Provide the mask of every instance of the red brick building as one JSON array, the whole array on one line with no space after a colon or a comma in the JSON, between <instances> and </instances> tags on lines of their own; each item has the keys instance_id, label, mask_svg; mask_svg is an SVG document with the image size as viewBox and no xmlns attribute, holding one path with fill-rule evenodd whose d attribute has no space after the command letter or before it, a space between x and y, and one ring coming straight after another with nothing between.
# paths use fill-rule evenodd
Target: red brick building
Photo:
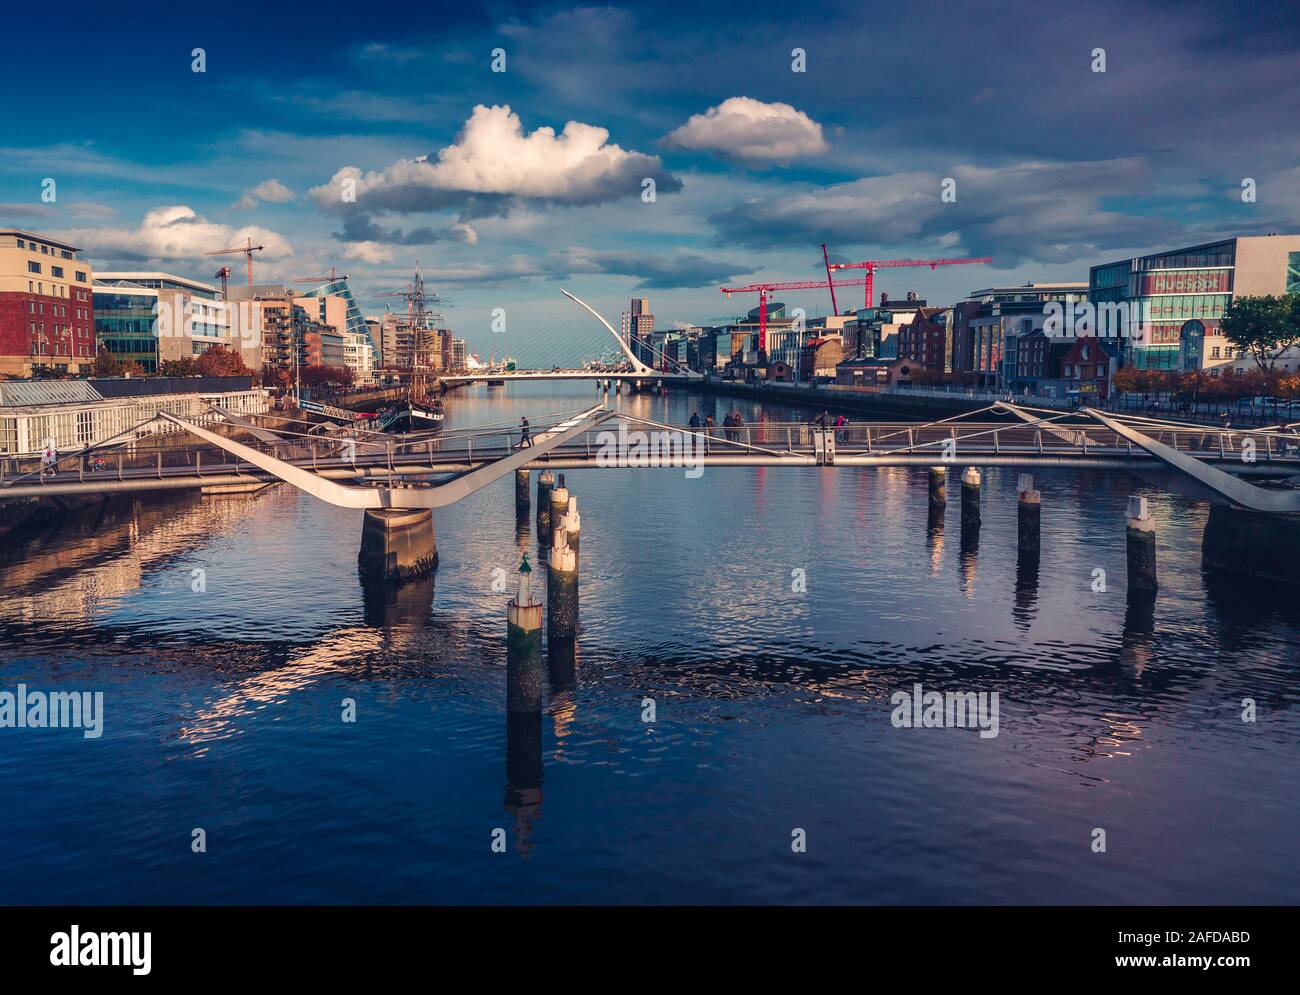
<instances>
[{"instance_id":1,"label":"red brick building","mask_svg":"<svg viewBox=\"0 0 1300 995\"><path fill-rule=\"evenodd\" d=\"M936 320L946 309L923 307L917 309L910 323L902 326L899 331L898 353L900 358L908 358L925 367L942 371L946 369L948 353L947 339L949 330L946 323Z\"/></svg>"},{"instance_id":2,"label":"red brick building","mask_svg":"<svg viewBox=\"0 0 1300 995\"><path fill-rule=\"evenodd\" d=\"M1072 390L1078 390L1081 397L1105 400L1109 395L1111 376L1118 367L1118 354L1115 347L1090 336L1082 336L1076 340L1062 360L1061 377L1070 381Z\"/></svg>"},{"instance_id":3,"label":"red brick building","mask_svg":"<svg viewBox=\"0 0 1300 995\"><path fill-rule=\"evenodd\" d=\"M17 229L0 229L0 374L19 376L89 373L96 358L93 309L93 276L90 265L79 257L77 247L40 234Z\"/></svg>"}]
</instances>

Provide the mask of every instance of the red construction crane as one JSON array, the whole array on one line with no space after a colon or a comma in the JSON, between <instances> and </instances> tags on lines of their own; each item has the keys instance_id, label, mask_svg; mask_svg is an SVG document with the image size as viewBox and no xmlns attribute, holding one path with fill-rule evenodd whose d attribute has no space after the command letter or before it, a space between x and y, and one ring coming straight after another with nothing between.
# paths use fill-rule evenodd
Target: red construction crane
<instances>
[{"instance_id":1,"label":"red construction crane","mask_svg":"<svg viewBox=\"0 0 1300 995\"><path fill-rule=\"evenodd\" d=\"M224 266L213 275L221 280L222 294L223 301L228 300L228 280L232 272L230 266Z\"/></svg>"},{"instance_id":2,"label":"red construction crane","mask_svg":"<svg viewBox=\"0 0 1300 995\"><path fill-rule=\"evenodd\" d=\"M881 268L929 266L932 270L940 265L983 263L990 263L994 260L990 257L971 257L967 258L951 258L924 260L868 260L860 262L828 264L828 278L830 270L851 269L866 269L865 284L865 306L871 308L873 299L873 279L875 270Z\"/></svg>"},{"instance_id":3,"label":"red construction crane","mask_svg":"<svg viewBox=\"0 0 1300 995\"><path fill-rule=\"evenodd\" d=\"M251 237L247 237L245 246L235 246L227 249L208 251L205 255L214 255L238 253L245 253L247 260L247 272L248 286L253 287L253 252L265 250L265 246L252 244Z\"/></svg>"},{"instance_id":4,"label":"red construction crane","mask_svg":"<svg viewBox=\"0 0 1300 995\"><path fill-rule=\"evenodd\" d=\"M832 314L839 315L835 294L835 289L829 261L826 243L822 243L823 254L826 270L832 305Z\"/></svg>"},{"instance_id":5,"label":"red construction crane","mask_svg":"<svg viewBox=\"0 0 1300 995\"><path fill-rule=\"evenodd\" d=\"M765 361L766 355L767 300L770 292L780 290L811 289L821 289L828 286L829 281L802 281L753 284L741 287L720 287L721 292L729 298L733 293L748 292L757 292L759 296L759 353L760 361ZM870 278L843 281L839 286L853 286L864 285Z\"/></svg>"}]
</instances>

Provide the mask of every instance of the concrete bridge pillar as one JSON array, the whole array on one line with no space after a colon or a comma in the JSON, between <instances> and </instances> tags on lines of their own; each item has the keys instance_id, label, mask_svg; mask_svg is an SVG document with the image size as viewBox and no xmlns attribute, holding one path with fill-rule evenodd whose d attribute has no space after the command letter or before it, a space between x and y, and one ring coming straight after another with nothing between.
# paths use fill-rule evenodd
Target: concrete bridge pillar
<instances>
[{"instance_id":1,"label":"concrete bridge pillar","mask_svg":"<svg viewBox=\"0 0 1300 995\"><path fill-rule=\"evenodd\" d=\"M942 466L931 466L928 472L928 488L929 508L934 509L942 509L946 507L946 468Z\"/></svg>"},{"instance_id":2,"label":"concrete bridge pillar","mask_svg":"<svg viewBox=\"0 0 1300 995\"><path fill-rule=\"evenodd\" d=\"M526 469L517 469L515 473L515 497L517 518L526 519L530 508L530 471Z\"/></svg>"},{"instance_id":3,"label":"concrete bridge pillar","mask_svg":"<svg viewBox=\"0 0 1300 995\"><path fill-rule=\"evenodd\" d=\"M963 529L970 528L978 529L981 524L980 499L981 479L979 471L976 467L968 467L963 474L961 484L961 522Z\"/></svg>"},{"instance_id":4,"label":"concrete bridge pillar","mask_svg":"<svg viewBox=\"0 0 1300 995\"><path fill-rule=\"evenodd\" d=\"M567 533L562 525L555 530L554 540L548 559L548 570L547 632L549 640L572 640L576 634L578 611L578 567L576 554L567 546Z\"/></svg>"},{"instance_id":5,"label":"concrete bridge pillar","mask_svg":"<svg viewBox=\"0 0 1300 995\"><path fill-rule=\"evenodd\" d=\"M507 613L507 711L514 713L539 713L542 705L541 631L542 625L542 605L533 599L531 593L531 568L525 553L520 568L516 597L509 602Z\"/></svg>"},{"instance_id":6,"label":"concrete bridge pillar","mask_svg":"<svg viewBox=\"0 0 1300 995\"><path fill-rule=\"evenodd\" d=\"M560 526L564 528L567 534L567 540L569 547L573 552L576 560L579 554L581 527L581 519L577 507L576 497L570 493L566 512L560 520Z\"/></svg>"},{"instance_id":7,"label":"concrete bridge pillar","mask_svg":"<svg viewBox=\"0 0 1300 995\"><path fill-rule=\"evenodd\" d=\"M1146 497L1130 496L1128 503L1126 532L1128 589L1129 593L1152 595L1158 590L1155 527L1154 520L1149 513Z\"/></svg>"},{"instance_id":8,"label":"concrete bridge pillar","mask_svg":"<svg viewBox=\"0 0 1300 995\"><path fill-rule=\"evenodd\" d=\"M430 510L386 509L369 509L365 513L358 562L359 571L365 578L399 582L431 573L437 566L438 558L433 518Z\"/></svg>"},{"instance_id":9,"label":"concrete bridge pillar","mask_svg":"<svg viewBox=\"0 0 1300 995\"><path fill-rule=\"evenodd\" d=\"M549 514L550 532L545 538L545 545L550 547L555 532L561 525L562 519L567 512L569 500L569 494L565 482L565 475L560 473L557 486L551 490L549 496L550 510Z\"/></svg>"},{"instance_id":10,"label":"concrete bridge pillar","mask_svg":"<svg viewBox=\"0 0 1300 995\"><path fill-rule=\"evenodd\" d=\"M544 547L549 545L550 527L550 495L555 483L555 475L549 470L544 470L539 476L537 486L537 502L536 521L539 543Z\"/></svg>"},{"instance_id":11,"label":"concrete bridge pillar","mask_svg":"<svg viewBox=\"0 0 1300 995\"><path fill-rule=\"evenodd\" d=\"M1212 504L1203 535L1202 560L1206 567L1268 581L1300 584L1300 516L1289 514L1272 514Z\"/></svg>"},{"instance_id":12,"label":"concrete bridge pillar","mask_svg":"<svg viewBox=\"0 0 1300 995\"><path fill-rule=\"evenodd\" d=\"M1028 474L1020 474L1019 478L1018 491L1018 553L1024 556L1037 558L1040 553L1041 529L1041 497L1039 492L1033 488L1033 477Z\"/></svg>"}]
</instances>

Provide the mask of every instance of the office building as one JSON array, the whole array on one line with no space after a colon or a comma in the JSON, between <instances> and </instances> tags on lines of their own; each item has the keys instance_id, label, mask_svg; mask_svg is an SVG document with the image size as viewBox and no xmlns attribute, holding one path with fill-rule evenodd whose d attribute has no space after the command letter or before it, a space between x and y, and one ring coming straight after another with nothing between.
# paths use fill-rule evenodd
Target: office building
<instances>
[{"instance_id":1,"label":"office building","mask_svg":"<svg viewBox=\"0 0 1300 995\"><path fill-rule=\"evenodd\" d=\"M1270 235L1229 238L1186 248L1174 249L1091 267L1087 295L1096 312L1097 336L1121 343L1125 364L1140 369L1204 369L1208 356L1218 347L1222 366L1234 359L1223 352L1231 347L1217 331L1227 305L1236 296L1277 295L1300 292L1300 235ZM1144 327L1139 335L1128 335L1121 322L1133 323L1134 315L1142 320Z\"/></svg>"},{"instance_id":2,"label":"office building","mask_svg":"<svg viewBox=\"0 0 1300 995\"><path fill-rule=\"evenodd\" d=\"M89 263L80 257L78 247L43 235L19 229L0 229L0 373L18 377L86 373L92 371L95 354L93 275Z\"/></svg>"}]
</instances>

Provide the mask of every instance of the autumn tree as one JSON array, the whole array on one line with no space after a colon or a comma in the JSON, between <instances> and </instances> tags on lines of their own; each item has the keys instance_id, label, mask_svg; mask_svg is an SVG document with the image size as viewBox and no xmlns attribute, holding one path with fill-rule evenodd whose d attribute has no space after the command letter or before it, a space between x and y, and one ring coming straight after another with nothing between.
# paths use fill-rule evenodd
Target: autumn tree
<instances>
[{"instance_id":1,"label":"autumn tree","mask_svg":"<svg viewBox=\"0 0 1300 995\"><path fill-rule=\"evenodd\" d=\"M162 360L159 366L159 375L164 376L184 377L197 375L196 360L192 357L182 357L177 359Z\"/></svg>"},{"instance_id":2,"label":"autumn tree","mask_svg":"<svg viewBox=\"0 0 1300 995\"><path fill-rule=\"evenodd\" d=\"M250 376L251 372L240 355L221 345L215 345L208 348L195 362L196 372L204 376L218 377L237 376Z\"/></svg>"},{"instance_id":3,"label":"autumn tree","mask_svg":"<svg viewBox=\"0 0 1300 995\"><path fill-rule=\"evenodd\" d=\"M102 344L97 352L94 367L95 376L104 377L122 376L124 368L122 362Z\"/></svg>"}]
</instances>

